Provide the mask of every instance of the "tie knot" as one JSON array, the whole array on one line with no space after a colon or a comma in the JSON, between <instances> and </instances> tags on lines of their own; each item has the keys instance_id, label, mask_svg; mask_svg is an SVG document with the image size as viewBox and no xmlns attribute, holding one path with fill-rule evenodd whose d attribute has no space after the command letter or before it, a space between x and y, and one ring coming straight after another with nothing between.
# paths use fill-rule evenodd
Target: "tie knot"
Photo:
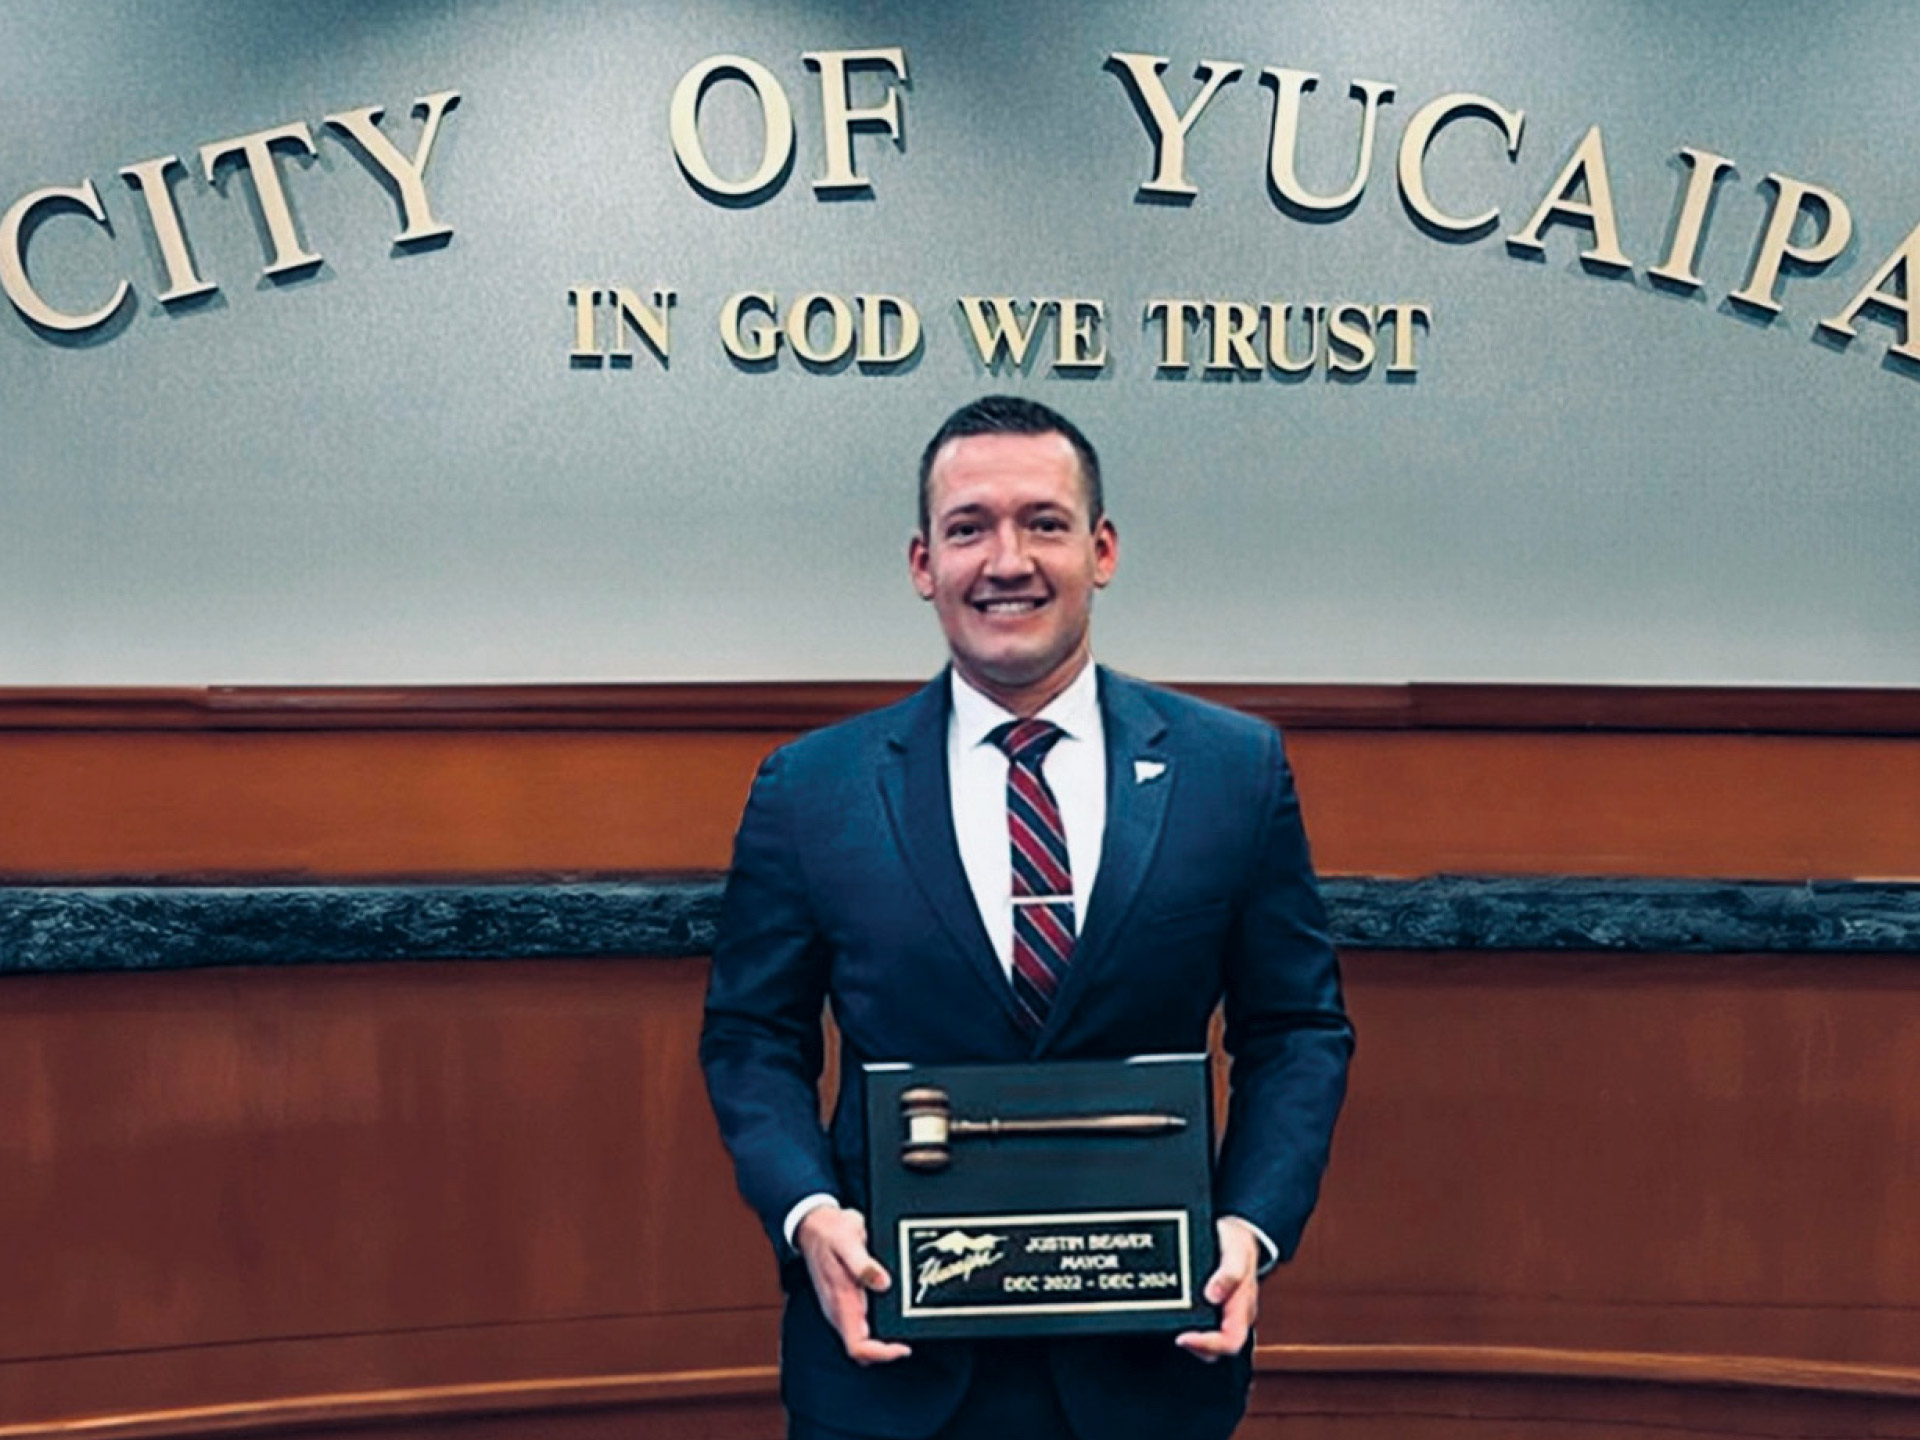
<instances>
[{"instance_id":1,"label":"tie knot","mask_svg":"<svg viewBox=\"0 0 1920 1440\"><path fill-rule=\"evenodd\" d=\"M1052 722L1035 718L1008 721L990 733L989 740L1004 752L1011 762L1037 768L1057 741L1064 737L1066 731Z\"/></svg>"}]
</instances>

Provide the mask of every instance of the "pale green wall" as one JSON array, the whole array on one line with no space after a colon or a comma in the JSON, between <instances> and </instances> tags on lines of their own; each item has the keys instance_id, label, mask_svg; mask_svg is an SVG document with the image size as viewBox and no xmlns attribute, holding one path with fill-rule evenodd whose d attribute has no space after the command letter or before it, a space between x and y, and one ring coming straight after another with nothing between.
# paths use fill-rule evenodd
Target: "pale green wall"
<instances>
[{"instance_id":1,"label":"pale green wall","mask_svg":"<svg viewBox=\"0 0 1920 1440\"><path fill-rule=\"evenodd\" d=\"M141 294L130 322L89 347L55 346L0 308L0 684L914 676L939 663L938 631L907 588L902 560L918 446L947 410L987 388L1015 388L1067 409L1103 448L1125 559L1099 615L1102 657L1157 678L1920 682L1920 379L1884 366L1885 324L1840 353L1811 338L1920 218L1920 135L1912 86L1920 8L1904 0L1832 4L1358 0L1337 4L430 3L262 5L231 0L8 0L0 10L0 205L44 184L98 183L116 234L62 216L35 239L35 277L78 309L123 271ZM334 138L287 180L319 274L269 286L244 184L176 186L213 305L163 314L146 229L119 167L266 126L380 102L409 149L411 98L444 87L463 92L427 174L436 209L458 232L443 250L393 255L394 204ZM1159 295L1432 302L1416 384L1156 379L1140 307ZM928 324L923 359L906 375L741 373L714 338L719 301L735 289L893 291L917 301ZM798 163L783 191L753 208L716 207L681 179L667 141L668 94L691 63L722 50L751 54L781 77L796 107ZM953 296L992 292L1106 297L1114 360L1096 380L983 376L964 345ZM1262 183L1272 95L1255 78L1265 64L1320 71L1306 114L1308 180L1343 178L1356 131L1353 77L1395 82L1370 186L1350 217L1316 227L1283 216ZM899 44L908 52L906 147L858 139L871 199L818 202L819 99L802 50ZM1440 244L1410 224L1392 182L1392 150L1415 107L1446 90L1478 90L1528 114L1517 164L1473 121L1443 136L1431 167L1436 194L1463 209L1498 203L1503 229L1469 245ZM1768 170L1832 186L1853 205L1855 242L1823 275L1789 280L1772 326L1729 313L1765 213ZM1247 64L1191 137L1192 206L1139 204L1152 152L1106 54L1165 53L1182 103L1201 57ZM1603 126L1631 277L1584 272L1577 231L1553 230L1544 265L1510 257L1500 236L1518 228L1591 123ZM678 289L672 371L570 367L567 285L592 281ZM1738 161L1714 211L1698 297L1652 288L1689 142ZM741 130L740 91L710 97L716 157Z\"/></svg>"}]
</instances>

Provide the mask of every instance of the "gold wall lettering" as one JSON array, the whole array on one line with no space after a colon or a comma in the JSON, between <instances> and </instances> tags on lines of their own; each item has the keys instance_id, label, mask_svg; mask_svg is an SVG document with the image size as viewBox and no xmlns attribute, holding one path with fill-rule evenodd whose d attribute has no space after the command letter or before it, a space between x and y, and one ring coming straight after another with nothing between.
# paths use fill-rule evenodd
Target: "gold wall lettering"
<instances>
[{"instance_id":1,"label":"gold wall lettering","mask_svg":"<svg viewBox=\"0 0 1920 1440\"><path fill-rule=\"evenodd\" d=\"M737 361L754 365L775 358L781 337L778 325L760 323L777 318L777 308L774 296L763 292L743 291L729 296L722 306L720 317L720 333L723 345L729 355ZM750 332L744 327L750 307L754 327Z\"/></svg>"},{"instance_id":2,"label":"gold wall lettering","mask_svg":"<svg viewBox=\"0 0 1920 1440\"><path fill-rule=\"evenodd\" d=\"M311 156L316 152L311 132L305 122L290 123L226 140L210 142L200 148L201 165L210 184L222 162L235 156L244 160L258 210L266 225L272 249L264 274L270 277L320 265L323 257L306 250L287 200L275 153L277 149L293 148Z\"/></svg>"},{"instance_id":3,"label":"gold wall lettering","mask_svg":"<svg viewBox=\"0 0 1920 1440\"><path fill-rule=\"evenodd\" d=\"M1159 76L1170 62L1167 57L1114 51L1108 61L1125 80L1149 130L1156 151L1153 176L1139 187L1142 194L1182 197L1196 196L1199 190L1187 180L1185 172L1185 143L1187 134L1222 87L1238 78L1245 67L1207 60L1201 61L1195 73L1202 87L1184 111L1176 110Z\"/></svg>"},{"instance_id":4,"label":"gold wall lettering","mask_svg":"<svg viewBox=\"0 0 1920 1440\"><path fill-rule=\"evenodd\" d=\"M1776 189L1763 235L1744 285L1727 298L1740 304L1769 314L1781 311L1777 296L1781 267L1788 258L1808 269L1819 269L1842 253L1852 233L1852 218L1846 203L1832 191L1773 172L1761 182ZM1811 241L1795 244L1791 238L1803 213L1811 215L1817 210L1824 217Z\"/></svg>"},{"instance_id":5,"label":"gold wall lettering","mask_svg":"<svg viewBox=\"0 0 1920 1440\"><path fill-rule=\"evenodd\" d=\"M198 146L203 173L209 184L229 161L238 161L267 234L268 252L263 273L271 277L310 271L322 264L322 255L307 248L288 199L278 155L289 151L316 154L314 134L302 120ZM78 185L42 187L16 200L0 219L0 289L27 320L46 331L83 334L107 323L134 291L126 277L117 278L108 303L81 314L58 309L37 291L29 275L25 243L29 220L46 208L77 208L105 228L109 222L91 178ZM444 116L459 100L458 92L447 90L421 97L412 108L424 123L412 157L403 154L378 127L383 108L371 105L325 117L325 123L343 136L380 173L395 185L404 225L395 242L404 246L451 237L453 228L432 216L423 176ZM141 210L161 257L162 287L155 298L167 306L213 293L219 287L196 270L184 217L172 193L170 176L186 172L178 156L171 153L123 167L119 172L141 200Z\"/></svg>"},{"instance_id":6,"label":"gold wall lettering","mask_svg":"<svg viewBox=\"0 0 1920 1440\"><path fill-rule=\"evenodd\" d=\"M186 172L178 157L170 154L123 168L119 174L141 194L150 228L158 244L166 272L167 287L156 296L164 305L214 292L218 287L203 279L196 271L168 178L170 171Z\"/></svg>"},{"instance_id":7,"label":"gold wall lettering","mask_svg":"<svg viewBox=\"0 0 1920 1440\"><path fill-rule=\"evenodd\" d=\"M1104 341L1099 332L1105 321L1105 303L1097 299L1066 297L1053 301L1056 324L1056 345L1054 369L1098 369L1105 367L1107 356Z\"/></svg>"},{"instance_id":8,"label":"gold wall lettering","mask_svg":"<svg viewBox=\"0 0 1920 1440\"><path fill-rule=\"evenodd\" d=\"M805 363L816 366L832 365L846 358L854 344L855 324L852 306L838 296L827 292L811 292L798 297L786 312L783 329L793 353ZM813 337L817 330L816 315L828 319L827 338L824 344L816 344Z\"/></svg>"},{"instance_id":9,"label":"gold wall lettering","mask_svg":"<svg viewBox=\"0 0 1920 1440\"><path fill-rule=\"evenodd\" d=\"M1189 338L1199 338L1203 369L1210 373L1255 377L1270 369L1275 375L1300 376L1319 368L1336 377L1359 378L1374 370L1384 331L1392 331L1392 355L1386 374L1411 377L1418 372L1416 341L1418 326L1432 326L1433 306L1425 302L1262 302L1158 296L1145 303L1144 319L1160 338L1155 365L1160 372L1187 373L1194 364ZM1294 349L1295 332L1302 333L1304 350Z\"/></svg>"},{"instance_id":10,"label":"gold wall lettering","mask_svg":"<svg viewBox=\"0 0 1920 1440\"><path fill-rule=\"evenodd\" d=\"M1430 330L1433 316L1431 304L1418 302L1395 302L1375 306L1375 324L1391 326L1395 344L1387 369L1388 375L1412 375L1416 373L1415 343L1418 329L1423 326Z\"/></svg>"},{"instance_id":11,"label":"gold wall lettering","mask_svg":"<svg viewBox=\"0 0 1920 1440\"><path fill-rule=\"evenodd\" d=\"M652 305L642 301L636 292L624 286L615 286L610 290L614 311L614 339L608 354L614 361L630 361L632 353L625 342L629 334L638 331L663 365L669 361L671 349L670 310L676 294L672 289L654 289Z\"/></svg>"},{"instance_id":12,"label":"gold wall lettering","mask_svg":"<svg viewBox=\"0 0 1920 1440\"><path fill-rule=\"evenodd\" d=\"M1348 379L1370 374L1391 345L1386 375L1408 377L1418 372L1417 336L1421 327L1431 328L1434 307L1427 302L1334 303L1158 298L1145 303L1146 326L1160 331L1155 366L1161 372L1185 372L1197 362L1189 347L1190 331L1202 335L1198 362L1210 373L1301 375L1318 368ZM724 352L745 369L771 370L784 349L814 373L837 373L851 360L864 372L886 371L918 357L925 333L918 306L904 296L874 291L845 296L822 290L804 292L786 303L772 290L744 289L726 296L717 309L717 332ZM1109 365L1108 301L1095 297L971 296L955 298L974 361L987 371L1026 370L1044 363L1051 371L1090 372ZM566 290L574 312L569 360L581 364L631 363L633 354L622 345L626 326L642 334L665 370L670 352L669 310L676 292L656 288L649 306L633 288L581 283ZM596 316L609 307L615 332L609 341ZM1295 331L1304 331L1303 351L1294 346Z\"/></svg>"},{"instance_id":13,"label":"gold wall lettering","mask_svg":"<svg viewBox=\"0 0 1920 1440\"><path fill-rule=\"evenodd\" d=\"M1666 257L1647 272L1653 277L1690 290L1702 288L1697 270L1704 234L1704 223L1713 192L1722 178L1736 172L1733 162L1725 157L1691 147L1681 147L1678 156L1688 168L1688 177L1673 235Z\"/></svg>"},{"instance_id":14,"label":"gold wall lettering","mask_svg":"<svg viewBox=\"0 0 1920 1440\"><path fill-rule=\"evenodd\" d=\"M1920 226L1915 227L1840 313L1819 322L1821 328L1846 341L1857 335L1853 324L1865 308L1872 307L1896 327L1898 339L1890 346L1890 351L1908 361L1920 363L1920 335L1914 331L1914 304L1920 297L1914 286L1920 279Z\"/></svg>"},{"instance_id":15,"label":"gold wall lettering","mask_svg":"<svg viewBox=\"0 0 1920 1440\"><path fill-rule=\"evenodd\" d=\"M700 61L683 75L672 94L669 109L670 142L681 170L698 189L711 198L748 200L773 191L792 157L794 141L791 104L774 74L749 57L721 54ZM717 80L738 77L748 85L760 107L765 132L759 166L746 176L733 181L719 175L707 158L699 130L699 104L707 89Z\"/></svg>"},{"instance_id":16,"label":"gold wall lettering","mask_svg":"<svg viewBox=\"0 0 1920 1440\"><path fill-rule=\"evenodd\" d=\"M1511 252L1544 256L1543 231L1551 224L1567 224L1586 229L1593 235L1593 244L1579 256L1583 265L1593 268L1615 270L1631 268L1631 262L1620 248L1610 179L1607 170L1601 129L1596 124L1588 130L1568 163L1526 225L1505 241Z\"/></svg>"},{"instance_id":17,"label":"gold wall lettering","mask_svg":"<svg viewBox=\"0 0 1920 1440\"><path fill-rule=\"evenodd\" d=\"M782 189L793 159L795 142L792 104L775 73L757 61L743 55L721 54L699 61L678 80L669 104L669 138L676 160L687 179L708 198L725 203L759 203ZM885 69L899 83L907 80L907 60L901 46L884 47L804 52L801 60L819 75L824 134L825 172L813 183L817 195L870 192L873 183L855 169L852 138L855 129L885 131L898 146L902 141L901 98L897 83L888 83L882 104L855 108L849 97L850 70ZM750 174L733 180L719 175L707 158L699 127L700 102L710 85L729 78L745 81L761 110L763 133L761 160Z\"/></svg>"},{"instance_id":18,"label":"gold wall lettering","mask_svg":"<svg viewBox=\"0 0 1920 1440\"><path fill-rule=\"evenodd\" d=\"M0 219L0 287L24 317L49 331L72 333L86 332L108 321L132 292L125 278L118 280L108 300L93 311L78 313L61 311L46 301L32 285L26 267L22 234L29 220L44 208L78 208L100 225L107 226L107 216L91 178L76 186L48 186L31 192L14 202Z\"/></svg>"},{"instance_id":19,"label":"gold wall lettering","mask_svg":"<svg viewBox=\"0 0 1920 1440\"><path fill-rule=\"evenodd\" d=\"M1459 119L1476 116L1491 120L1500 127L1509 161L1517 158L1523 134L1524 112L1508 109L1483 96L1472 94L1449 94L1438 97L1416 111L1403 132L1397 159L1398 181L1404 205L1417 222L1444 236L1471 238L1491 231L1500 222L1497 206L1470 217L1458 217L1440 209L1429 196L1424 169L1425 158L1439 130Z\"/></svg>"},{"instance_id":20,"label":"gold wall lettering","mask_svg":"<svg viewBox=\"0 0 1920 1440\"><path fill-rule=\"evenodd\" d=\"M403 227L393 243L404 246L452 236L452 227L434 220L422 178L445 113L459 101L457 92L443 91L416 100L413 113L422 117L422 129L413 157L405 156L379 127L383 107L370 106L326 116L325 124L350 137L366 157L394 182L401 208Z\"/></svg>"},{"instance_id":21,"label":"gold wall lettering","mask_svg":"<svg viewBox=\"0 0 1920 1440\"><path fill-rule=\"evenodd\" d=\"M1070 297L1036 297L1023 301L1004 296L964 296L958 301L978 363L991 370L1004 364L1014 369L1025 369L1034 340L1051 322L1056 339L1051 368L1073 370L1103 368L1108 354L1100 334L1105 320L1104 301Z\"/></svg>"},{"instance_id":22,"label":"gold wall lettering","mask_svg":"<svg viewBox=\"0 0 1920 1440\"><path fill-rule=\"evenodd\" d=\"M901 46L866 49L806 52L802 57L805 64L819 72L821 81L826 171L814 184L815 192L870 191L873 183L854 169L852 134L855 127L884 131L899 145L902 139L899 90L890 84L883 102L877 106L852 108L849 97L848 69L865 66L890 70L897 81L907 80L906 58Z\"/></svg>"},{"instance_id":23,"label":"gold wall lettering","mask_svg":"<svg viewBox=\"0 0 1920 1440\"><path fill-rule=\"evenodd\" d=\"M1353 176L1346 188L1332 196L1317 196L1306 190L1297 177L1295 163L1302 96L1318 84L1320 76L1309 72L1273 67L1262 70L1262 81L1275 88L1275 108L1269 155L1269 183L1276 195L1299 212L1336 217L1359 202L1371 171L1379 109L1394 93L1394 86L1360 79L1353 82L1352 93L1363 105L1358 155Z\"/></svg>"},{"instance_id":24,"label":"gold wall lettering","mask_svg":"<svg viewBox=\"0 0 1920 1440\"><path fill-rule=\"evenodd\" d=\"M919 353L922 337L922 326L918 312L910 302L898 296L883 294L865 294L855 297L861 319L861 339L856 361L864 368L890 367L906 363Z\"/></svg>"},{"instance_id":25,"label":"gold wall lettering","mask_svg":"<svg viewBox=\"0 0 1920 1440\"><path fill-rule=\"evenodd\" d=\"M1745 282L1727 297L1736 304L1768 315L1779 314L1785 266L1802 275L1822 270L1844 252L1854 230L1850 208L1835 191L1775 172L1761 182L1776 191ZM1200 191L1186 164L1188 136L1218 95L1247 68L1234 60L1203 59L1194 72L1200 88L1181 110L1161 78L1172 62L1166 55L1114 51L1105 64L1123 83L1154 151L1153 168L1139 195L1191 201ZM1355 174L1338 194L1318 196L1302 187L1293 165L1304 97L1320 80L1313 72L1269 65L1260 78L1276 92L1265 180L1277 207L1307 219L1339 218L1359 202L1368 181L1379 111L1396 93L1388 82L1355 80L1350 91L1363 105ZM1584 268L1614 275L1634 269L1620 241L1601 127L1593 123L1524 226L1506 238L1508 252L1527 259L1545 256L1547 230L1560 225L1586 231L1591 241L1578 255ZM1510 162L1519 158L1525 114L1479 94L1450 92L1419 106L1402 129L1396 167L1402 203L1418 227L1442 239L1477 240L1500 224L1497 205L1463 216L1437 202L1429 190L1425 159L1441 129L1473 116L1498 126ZM1161 325L1161 369L1185 369L1187 331L1204 317L1209 329L1209 370L1248 371L1259 325L1243 302L1186 302L1167 299L1150 303L1149 318ZM1697 267L1705 241L1713 189L1737 168L1731 159L1689 145L1676 153L1689 172L1667 254L1646 273L1682 290L1701 288ZM1855 321L1863 316L1895 326L1890 353L1903 360L1920 360L1905 283L1915 266L1911 234L1846 308L1817 327L1842 346L1856 336ZM1358 317L1335 310L1325 313L1330 367L1337 373L1371 363ZM1269 353L1282 357L1275 369L1292 374L1284 327L1268 338ZM1812 235L1794 239L1810 223Z\"/></svg>"},{"instance_id":26,"label":"gold wall lettering","mask_svg":"<svg viewBox=\"0 0 1920 1440\"><path fill-rule=\"evenodd\" d=\"M1212 373L1368 374L1391 336L1390 375L1417 371L1416 332L1432 318L1427 303L1289 302L1164 297L1147 302L1145 321L1158 332L1157 370L1190 368L1189 339L1204 330L1198 363ZM668 106L667 141L685 178L713 203L754 204L781 190L793 168L797 145L792 101L775 71L745 54L719 53L697 61L677 79ZM812 292L782 310L771 293L741 289L722 306L718 326L725 351L744 366L775 364L783 347L812 368L901 366L920 352L920 313L901 296ZM112 270L73 281L85 304L37 288L26 252L31 244L120 244L92 178L31 188L0 213L0 290L29 325L51 337L94 331L114 320L135 292L132 280ZM879 134L904 151L908 55L898 44L799 52L820 87L821 167L811 186L819 200L875 190L855 151L856 134ZM1473 92L1446 92L1415 107L1392 148L1400 203L1423 233L1456 244L1482 239L1502 223L1483 175L1448 182L1480 197L1481 208L1432 194L1426 163L1443 130L1470 119L1494 125L1510 165L1520 158L1526 112ZM1262 178L1277 209L1299 220L1338 221L1362 202L1381 146L1381 119L1398 88L1387 81L1353 79L1346 92L1361 107L1352 171L1338 190L1319 194L1302 183L1296 161L1307 102L1322 78L1308 70L1271 64L1257 73L1274 98ZM1759 182L1773 193L1744 281L1726 298L1764 316L1779 316L1787 283L1817 275L1845 253L1855 230L1850 205L1833 189L1775 171ZM1053 371L1097 371L1108 365L1107 310L1099 298L960 296L963 332L981 366L1025 368L1041 353ZM1235 60L1201 59L1180 102L1165 81L1171 57L1139 51L1110 51L1104 64L1124 88L1153 155L1139 198L1187 203L1201 192L1189 165L1189 136L1249 67ZM248 194L265 236L264 276L307 274L325 263L296 220L284 158L318 154L315 130L297 119L196 147L207 184L224 171ZM396 199L401 248L444 242L454 230L435 214L424 176L457 90L426 93L411 108L421 125L410 150L382 128L379 104L337 110L322 123ZM1582 266L1603 273L1632 272L1636 262L1622 249L1601 125L1588 124L1567 162L1505 245L1517 258L1544 258L1556 226L1583 232ZM586 284L569 287L574 361L631 361L636 335L665 367L671 354L670 292ZM202 298L219 289L195 262L189 218L173 188L187 170L175 152L121 167L160 262L156 298L167 307ZM1856 339L1861 320L1893 327L1888 352L1920 374L1920 341L1908 285L1920 263L1920 229L1903 239L1841 310L1817 322L1817 332L1839 348ZM1674 153L1686 173L1665 255L1644 272L1665 287L1697 292L1716 188L1739 171L1733 158L1685 144ZM699 111L708 89L731 80L749 87L763 123L758 158L747 174L720 175L703 146ZM74 210L94 223L93 239L71 228L36 242L44 218Z\"/></svg>"},{"instance_id":27,"label":"gold wall lettering","mask_svg":"<svg viewBox=\"0 0 1920 1440\"><path fill-rule=\"evenodd\" d=\"M744 289L727 297L721 305L717 324L723 348L735 361L756 368L772 366L783 343L804 365L816 369L832 368L851 358L864 371L885 371L911 361L922 347L923 325L917 308L901 295L862 292L849 299L828 291L802 293L783 309L775 292Z\"/></svg>"}]
</instances>

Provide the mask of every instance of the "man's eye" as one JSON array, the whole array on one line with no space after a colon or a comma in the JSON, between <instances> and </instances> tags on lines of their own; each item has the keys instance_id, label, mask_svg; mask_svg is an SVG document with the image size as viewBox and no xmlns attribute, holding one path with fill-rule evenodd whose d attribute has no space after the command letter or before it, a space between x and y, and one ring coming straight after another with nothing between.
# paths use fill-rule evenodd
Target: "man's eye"
<instances>
[{"instance_id":1,"label":"man's eye","mask_svg":"<svg viewBox=\"0 0 1920 1440\"><path fill-rule=\"evenodd\" d=\"M1033 528L1049 534L1063 533L1067 527L1066 522L1058 517L1044 516L1036 519L1033 523Z\"/></svg>"},{"instance_id":2,"label":"man's eye","mask_svg":"<svg viewBox=\"0 0 1920 1440\"><path fill-rule=\"evenodd\" d=\"M977 535L980 527L970 522L960 522L948 526L945 532L946 536L949 540L965 540Z\"/></svg>"}]
</instances>

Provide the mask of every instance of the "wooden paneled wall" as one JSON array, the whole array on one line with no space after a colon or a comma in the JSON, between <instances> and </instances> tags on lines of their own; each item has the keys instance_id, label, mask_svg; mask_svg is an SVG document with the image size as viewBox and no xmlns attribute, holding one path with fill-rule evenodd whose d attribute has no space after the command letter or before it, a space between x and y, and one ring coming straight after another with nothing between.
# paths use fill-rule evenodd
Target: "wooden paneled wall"
<instances>
[{"instance_id":1,"label":"wooden paneled wall","mask_svg":"<svg viewBox=\"0 0 1920 1440\"><path fill-rule=\"evenodd\" d=\"M776 1436L773 1282L763 1238L733 1193L693 1062L704 966L700 960L374 964L0 978L0 1440L356 1430L362 1434ZM1269 1281L1251 1437L1447 1437L1920 1433L1920 957L1356 953L1345 958L1361 1049L1322 1204L1298 1261ZM484 877L718 868L758 756L795 729L898 692L894 687L677 687L583 692L0 694L0 880ZM1344 874L1553 873L1761 878L1920 878L1920 704L1907 695L1418 691L1238 689L1226 698L1284 719L1321 867Z\"/></svg>"},{"instance_id":2,"label":"wooden paneled wall","mask_svg":"<svg viewBox=\"0 0 1920 1440\"><path fill-rule=\"evenodd\" d=\"M721 868L758 758L800 730L900 697L906 686L847 684L564 687L410 691L0 692L0 880L143 877L350 878L624 872ZM1187 688L1277 722L1286 730L1321 870L1332 874L1567 873L1781 879L1920 876L1920 691L1647 690L1563 687L1213 685Z\"/></svg>"}]
</instances>

